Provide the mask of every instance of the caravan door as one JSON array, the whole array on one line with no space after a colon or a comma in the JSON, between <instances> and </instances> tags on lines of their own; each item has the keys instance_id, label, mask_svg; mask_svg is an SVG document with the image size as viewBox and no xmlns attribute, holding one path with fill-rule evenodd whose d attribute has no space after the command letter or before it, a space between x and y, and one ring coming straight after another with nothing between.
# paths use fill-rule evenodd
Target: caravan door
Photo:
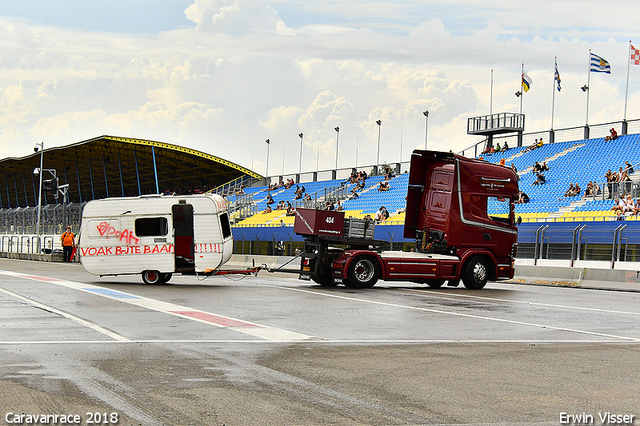
<instances>
[{"instance_id":1,"label":"caravan door","mask_svg":"<svg viewBox=\"0 0 640 426\"><path fill-rule=\"evenodd\" d=\"M174 232L175 272L185 272L194 270L194 210L192 204L180 204L172 206L172 213Z\"/></svg>"}]
</instances>

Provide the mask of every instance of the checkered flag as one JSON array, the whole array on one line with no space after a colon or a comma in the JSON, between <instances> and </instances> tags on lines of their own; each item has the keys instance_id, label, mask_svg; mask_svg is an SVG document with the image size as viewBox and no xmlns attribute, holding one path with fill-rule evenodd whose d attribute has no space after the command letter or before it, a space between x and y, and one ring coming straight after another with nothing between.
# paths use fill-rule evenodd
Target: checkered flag
<instances>
[{"instance_id":1,"label":"checkered flag","mask_svg":"<svg viewBox=\"0 0 640 426\"><path fill-rule=\"evenodd\" d=\"M633 45L631 45L630 62L631 63L636 65L640 65L640 50L636 49Z\"/></svg>"}]
</instances>

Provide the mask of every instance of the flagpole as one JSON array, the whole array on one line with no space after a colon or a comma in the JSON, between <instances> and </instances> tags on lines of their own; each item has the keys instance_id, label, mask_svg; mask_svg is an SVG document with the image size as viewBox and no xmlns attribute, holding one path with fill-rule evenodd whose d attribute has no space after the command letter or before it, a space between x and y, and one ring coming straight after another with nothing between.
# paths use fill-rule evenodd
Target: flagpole
<instances>
[{"instance_id":1,"label":"flagpole","mask_svg":"<svg viewBox=\"0 0 640 426\"><path fill-rule=\"evenodd\" d=\"M522 63L521 75L520 82L521 80L521 85L520 94L521 92L520 99L520 114L522 114L523 108L524 81L523 82L524 70L524 63Z\"/></svg>"},{"instance_id":2,"label":"flagpole","mask_svg":"<svg viewBox=\"0 0 640 426\"><path fill-rule=\"evenodd\" d=\"M590 81L591 69L591 49L589 49L588 73L588 81L586 89L587 95L586 112L586 116L585 127L588 127L588 123L589 103Z\"/></svg>"},{"instance_id":3,"label":"flagpole","mask_svg":"<svg viewBox=\"0 0 640 426\"><path fill-rule=\"evenodd\" d=\"M624 116L623 121L626 122L627 114L628 89L629 83L630 60L631 52L631 40L629 41L628 60L627 74L626 83L625 97L624 112Z\"/></svg>"},{"instance_id":4,"label":"flagpole","mask_svg":"<svg viewBox=\"0 0 640 426\"><path fill-rule=\"evenodd\" d=\"M491 70L490 87L490 117L492 114L492 108L493 90L493 69Z\"/></svg>"},{"instance_id":5,"label":"flagpole","mask_svg":"<svg viewBox=\"0 0 640 426\"><path fill-rule=\"evenodd\" d=\"M556 82L557 58L558 57L554 57L554 62L555 66L553 74L552 91L552 104L551 125L551 130L553 131L554 122L555 102L555 94L556 88L555 86Z\"/></svg>"}]
</instances>

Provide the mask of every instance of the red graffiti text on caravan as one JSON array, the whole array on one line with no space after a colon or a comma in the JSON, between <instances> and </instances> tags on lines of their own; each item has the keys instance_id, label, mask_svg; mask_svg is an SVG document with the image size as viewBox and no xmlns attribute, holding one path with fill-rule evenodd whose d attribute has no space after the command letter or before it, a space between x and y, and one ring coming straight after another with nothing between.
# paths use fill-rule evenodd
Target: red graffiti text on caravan
<instances>
[{"instance_id":1,"label":"red graffiti text on caravan","mask_svg":"<svg viewBox=\"0 0 640 426\"><path fill-rule=\"evenodd\" d=\"M120 246L110 247L81 247L80 252L81 256L123 255L146 254L173 253L174 248L173 244L163 244L161 245L126 246L122 247Z\"/></svg>"},{"instance_id":2,"label":"red graffiti text on caravan","mask_svg":"<svg viewBox=\"0 0 640 426\"><path fill-rule=\"evenodd\" d=\"M124 231L118 231L106 221L102 221L97 227L97 229L101 236L108 237L114 236L114 237L119 239L119 241L125 241L127 245L135 244L139 244L140 241L139 238L135 237L133 231L125 229Z\"/></svg>"}]
</instances>

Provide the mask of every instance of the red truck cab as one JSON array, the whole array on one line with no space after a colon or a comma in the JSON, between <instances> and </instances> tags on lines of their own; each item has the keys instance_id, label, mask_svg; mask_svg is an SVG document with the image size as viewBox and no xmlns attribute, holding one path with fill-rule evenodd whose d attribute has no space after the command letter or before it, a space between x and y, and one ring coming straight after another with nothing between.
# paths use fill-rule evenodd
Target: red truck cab
<instances>
[{"instance_id":1,"label":"red truck cab","mask_svg":"<svg viewBox=\"0 0 640 426\"><path fill-rule=\"evenodd\" d=\"M380 251L362 245L341 250L316 250L326 271L330 260L331 284L325 279L323 285L333 285L340 281L349 287L364 288L374 286L378 279L416 282L439 288L445 281L457 286L460 280L470 289L482 289L486 282L513 278L515 257L517 250L517 228L515 223L514 202L518 192L517 176L510 168L468 158L452 153L416 150L412 155L407 198L404 237L416 241L413 252ZM336 235L333 241L341 239Z\"/></svg>"}]
</instances>

